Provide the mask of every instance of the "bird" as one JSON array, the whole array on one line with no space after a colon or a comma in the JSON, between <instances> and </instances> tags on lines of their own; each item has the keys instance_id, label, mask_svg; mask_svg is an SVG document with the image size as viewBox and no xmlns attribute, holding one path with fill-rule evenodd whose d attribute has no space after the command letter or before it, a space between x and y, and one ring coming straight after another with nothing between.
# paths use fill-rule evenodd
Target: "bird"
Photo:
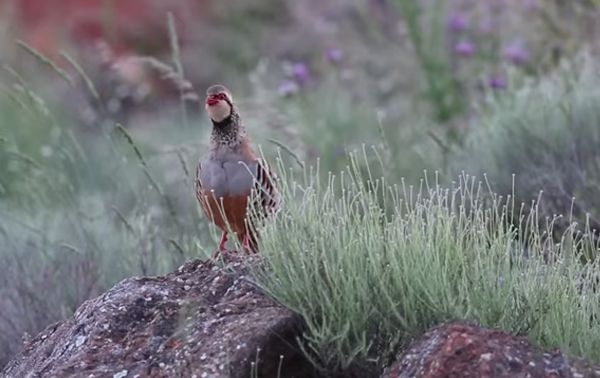
<instances>
[{"instance_id":1,"label":"bird","mask_svg":"<svg viewBox=\"0 0 600 378\"><path fill-rule=\"evenodd\" d=\"M258 253L258 237L255 221L263 221L275 215L281 208L281 197L277 183L277 177L265 160L259 157L254 149L230 92L224 85L216 84L209 87L206 92L205 107L212 126L208 153L198 162L195 182L196 196L205 215L211 221L223 232L217 249L211 257L215 258L227 251L226 246L229 231L233 232L241 243L246 253Z\"/></svg>"}]
</instances>

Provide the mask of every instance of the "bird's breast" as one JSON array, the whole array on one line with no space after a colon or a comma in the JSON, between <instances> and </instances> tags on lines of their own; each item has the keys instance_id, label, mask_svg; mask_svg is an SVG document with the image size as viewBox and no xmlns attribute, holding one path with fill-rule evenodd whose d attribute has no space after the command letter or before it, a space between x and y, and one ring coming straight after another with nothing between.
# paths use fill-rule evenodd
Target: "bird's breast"
<instances>
[{"instance_id":1,"label":"bird's breast","mask_svg":"<svg viewBox=\"0 0 600 378\"><path fill-rule=\"evenodd\" d=\"M245 161L241 155L237 154L230 154L230 155L218 157L218 156L206 159L201 162L201 169L199 177L204 193L212 191L217 198L221 197L245 195L249 194L252 189L257 170L257 163Z\"/></svg>"}]
</instances>

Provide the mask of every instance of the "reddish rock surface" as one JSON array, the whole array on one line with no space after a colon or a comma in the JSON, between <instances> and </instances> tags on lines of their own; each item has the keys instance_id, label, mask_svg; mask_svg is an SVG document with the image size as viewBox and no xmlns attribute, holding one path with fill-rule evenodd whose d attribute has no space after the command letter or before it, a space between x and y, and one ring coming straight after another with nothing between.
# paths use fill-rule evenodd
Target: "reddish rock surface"
<instances>
[{"instance_id":1,"label":"reddish rock surface","mask_svg":"<svg viewBox=\"0 0 600 378\"><path fill-rule=\"evenodd\" d=\"M524 338L511 335L501 331L486 329L471 325L454 323L437 327L427 332L421 339L417 341L390 367L384 373L384 378L440 378L444 377L481 378L519 378L564 377L577 378L600 377L600 366L593 366L581 360L569 358L559 351L545 352L534 346Z\"/></svg>"},{"instance_id":2,"label":"reddish rock surface","mask_svg":"<svg viewBox=\"0 0 600 378\"><path fill-rule=\"evenodd\" d=\"M299 319L290 311L278 305L255 288L246 277L247 268L239 262L220 267L208 262L193 261L167 276L126 279L98 298L87 301L77 310L73 318L51 326L35 337L5 368L2 377L208 377L250 377L253 368L257 377L275 377L279 368L283 377L311 377L312 371L297 346L296 338L301 332Z\"/></svg>"}]
</instances>

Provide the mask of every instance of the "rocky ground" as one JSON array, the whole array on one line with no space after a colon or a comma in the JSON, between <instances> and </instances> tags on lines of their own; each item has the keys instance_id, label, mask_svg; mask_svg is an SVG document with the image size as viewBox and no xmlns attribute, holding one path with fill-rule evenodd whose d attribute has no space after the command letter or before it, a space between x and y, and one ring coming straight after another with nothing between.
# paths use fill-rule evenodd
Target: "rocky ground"
<instances>
[{"instance_id":1,"label":"rocky ground","mask_svg":"<svg viewBox=\"0 0 600 378\"><path fill-rule=\"evenodd\" d=\"M316 377L321 376L304 356L298 343L303 329L301 318L274 302L253 285L248 276L248 264L233 260L222 267L211 262L191 261L165 277L137 277L126 279L99 297L85 302L70 319L50 326L27 343L22 351L4 369L2 377ZM600 367L564 355L559 351L544 352L524 339L500 331L484 329L473 325L454 323L435 327L414 343L383 373L383 377L574 377L600 377Z\"/></svg>"}]
</instances>

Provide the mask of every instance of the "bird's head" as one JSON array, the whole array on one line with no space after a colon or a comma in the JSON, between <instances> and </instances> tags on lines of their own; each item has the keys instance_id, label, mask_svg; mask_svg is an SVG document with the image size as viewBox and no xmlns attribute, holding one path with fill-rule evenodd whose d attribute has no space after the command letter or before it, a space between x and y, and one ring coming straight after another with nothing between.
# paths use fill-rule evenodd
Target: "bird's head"
<instances>
[{"instance_id":1,"label":"bird's head","mask_svg":"<svg viewBox=\"0 0 600 378\"><path fill-rule=\"evenodd\" d=\"M213 85L208 88L206 94L205 108L212 121L216 122L220 122L231 116L233 109L233 103L231 93L225 86L217 84L218 85Z\"/></svg>"}]
</instances>

